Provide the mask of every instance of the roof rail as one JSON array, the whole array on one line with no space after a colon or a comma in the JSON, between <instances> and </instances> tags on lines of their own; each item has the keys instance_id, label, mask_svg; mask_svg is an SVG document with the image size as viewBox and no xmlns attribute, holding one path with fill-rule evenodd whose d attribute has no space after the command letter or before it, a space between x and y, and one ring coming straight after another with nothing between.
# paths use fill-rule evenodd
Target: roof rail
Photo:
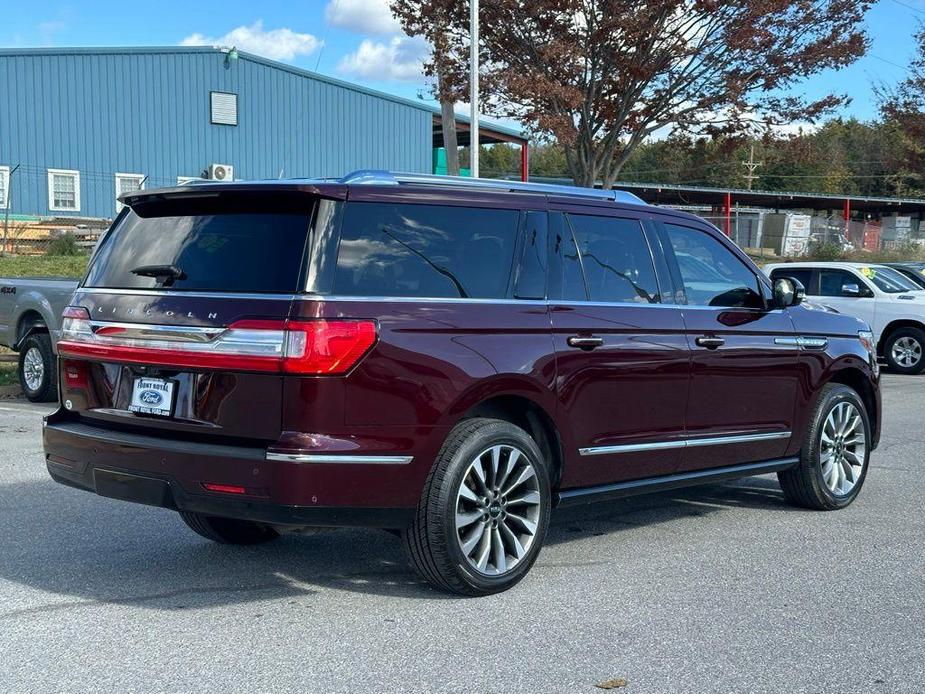
<instances>
[{"instance_id":1,"label":"roof rail","mask_svg":"<svg viewBox=\"0 0 925 694\"><path fill-rule=\"evenodd\" d=\"M533 183L500 179L490 179L455 176L445 176L414 173L394 173L383 170L360 170L349 174L339 181L344 184L365 185L390 185L411 184L438 185L465 188L486 189L513 192L520 192L590 198L637 205L647 205L642 199L632 193L616 190L606 190L565 185Z\"/></svg>"}]
</instances>

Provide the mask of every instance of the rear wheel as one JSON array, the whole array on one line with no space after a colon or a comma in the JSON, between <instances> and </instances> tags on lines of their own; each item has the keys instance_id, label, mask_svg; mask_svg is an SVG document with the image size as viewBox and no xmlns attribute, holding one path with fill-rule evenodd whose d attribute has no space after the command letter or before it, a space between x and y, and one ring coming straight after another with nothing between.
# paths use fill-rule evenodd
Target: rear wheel
<instances>
[{"instance_id":1,"label":"rear wheel","mask_svg":"<svg viewBox=\"0 0 925 694\"><path fill-rule=\"evenodd\" d=\"M189 527L198 534L212 541L223 544L248 545L264 543L279 537L280 533L271 527L248 521L211 516L196 513L180 511L180 516Z\"/></svg>"},{"instance_id":2,"label":"rear wheel","mask_svg":"<svg viewBox=\"0 0 925 694\"><path fill-rule=\"evenodd\" d=\"M414 520L404 537L412 564L421 575L436 587L463 595L485 595L509 589L528 572L538 556L548 526L551 496L547 467L537 444L524 430L504 420L477 418L462 422L452 430L434 464Z\"/></svg>"},{"instance_id":3,"label":"rear wheel","mask_svg":"<svg viewBox=\"0 0 925 694\"><path fill-rule=\"evenodd\" d=\"M805 437L798 466L778 473L780 484L788 501L799 506L822 510L832 510L846 507L857 497L865 480L869 461L871 434L866 408L857 393L849 387L839 384L828 384L823 389L813 410L812 423Z\"/></svg>"},{"instance_id":4,"label":"rear wheel","mask_svg":"<svg viewBox=\"0 0 925 694\"><path fill-rule=\"evenodd\" d=\"M21 387L26 397L33 402L47 402L57 399L57 369L56 358L51 343L50 336L46 333L35 333L25 338L19 349L19 378Z\"/></svg>"},{"instance_id":5,"label":"rear wheel","mask_svg":"<svg viewBox=\"0 0 925 694\"><path fill-rule=\"evenodd\" d=\"M925 331L912 327L898 329L891 333L884 346L884 355L891 370L905 374L918 374L925 370Z\"/></svg>"}]
</instances>

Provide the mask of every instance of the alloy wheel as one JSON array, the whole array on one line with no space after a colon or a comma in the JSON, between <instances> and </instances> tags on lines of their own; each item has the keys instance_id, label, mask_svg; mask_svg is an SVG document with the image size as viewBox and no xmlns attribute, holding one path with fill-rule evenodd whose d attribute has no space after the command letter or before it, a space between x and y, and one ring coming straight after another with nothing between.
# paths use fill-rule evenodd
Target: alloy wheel
<instances>
[{"instance_id":1,"label":"alloy wheel","mask_svg":"<svg viewBox=\"0 0 925 694\"><path fill-rule=\"evenodd\" d=\"M539 523L542 498L534 464L525 452L511 445L501 444L486 449L471 462L458 489L455 518L456 532L460 548L471 568L484 575L496 576L508 573L522 561L532 547Z\"/></svg>"},{"instance_id":2,"label":"alloy wheel","mask_svg":"<svg viewBox=\"0 0 925 694\"><path fill-rule=\"evenodd\" d=\"M858 483L863 472L867 449L866 438L862 417L855 404L848 402L839 402L829 413L822 428L820 446L820 464L823 481L831 492L840 496L848 495Z\"/></svg>"},{"instance_id":3,"label":"alloy wheel","mask_svg":"<svg viewBox=\"0 0 925 694\"><path fill-rule=\"evenodd\" d=\"M919 341L912 337L904 336L896 340L893 344L891 350L891 355L895 363L904 368L913 368L922 360L923 348Z\"/></svg>"},{"instance_id":4,"label":"alloy wheel","mask_svg":"<svg viewBox=\"0 0 925 694\"><path fill-rule=\"evenodd\" d=\"M29 390L35 392L39 390L43 384L45 373L44 361L40 350L36 347L30 347L25 354L23 360L23 375L25 383Z\"/></svg>"}]
</instances>

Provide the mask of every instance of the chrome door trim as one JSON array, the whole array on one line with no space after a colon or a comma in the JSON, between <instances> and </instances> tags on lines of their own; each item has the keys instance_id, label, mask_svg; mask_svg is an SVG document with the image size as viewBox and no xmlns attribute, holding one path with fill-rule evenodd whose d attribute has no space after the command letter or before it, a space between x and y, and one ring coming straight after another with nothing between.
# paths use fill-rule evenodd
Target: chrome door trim
<instances>
[{"instance_id":1,"label":"chrome door trim","mask_svg":"<svg viewBox=\"0 0 925 694\"><path fill-rule=\"evenodd\" d=\"M295 454L271 452L267 451L265 458L269 461L304 463L324 463L347 464L405 465L412 462L413 456L350 455L330 454Z\"/></svg>"},{"instance_id":2,"label":"chrome door trim","mask_svg":"<svg viewBox=\"0 0 925 694\"><path fill-rule=\"evenodd\" d=\"M683 448L747 443L785 439L789 439L792 435L791 431L728 435L704 438L686 438L667 441L609 446L580 448L578 453L582 456L591 456Z\"/></svg>"},{"instance_id":3,"label":"chrome door trim","mask_svg":"<svg viewBox=\"0 0 925 694\"><path fill-rule=\"evenodd\" d=\"M777 337L774 341L776 345L785 346L797 347L801 349L813 350L823 349L827 348L828 344L827 338L821 337L809 337L800 336L796 337Z\"/></svg>"}]
</instances>

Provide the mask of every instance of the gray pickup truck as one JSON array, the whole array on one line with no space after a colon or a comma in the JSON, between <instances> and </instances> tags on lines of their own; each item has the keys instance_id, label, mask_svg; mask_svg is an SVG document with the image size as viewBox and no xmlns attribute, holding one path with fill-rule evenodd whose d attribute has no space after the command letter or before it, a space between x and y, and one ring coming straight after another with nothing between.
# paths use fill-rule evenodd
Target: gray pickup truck
<instances>
[{"instance_id":1,"label":"gray pickup truck","mask_svg":"<svg viewBox=\"0 0 925 694\"><path fill-rule=\"evenodd\" d=\"M76 289L78 282L72 279L44 278L0 278L0 344L11 348L19 353L19 378L24 393L30 401L39 402L54 400L57 396L56 344L60 332L61 314Z\"/></svg>"}]
</instances>

